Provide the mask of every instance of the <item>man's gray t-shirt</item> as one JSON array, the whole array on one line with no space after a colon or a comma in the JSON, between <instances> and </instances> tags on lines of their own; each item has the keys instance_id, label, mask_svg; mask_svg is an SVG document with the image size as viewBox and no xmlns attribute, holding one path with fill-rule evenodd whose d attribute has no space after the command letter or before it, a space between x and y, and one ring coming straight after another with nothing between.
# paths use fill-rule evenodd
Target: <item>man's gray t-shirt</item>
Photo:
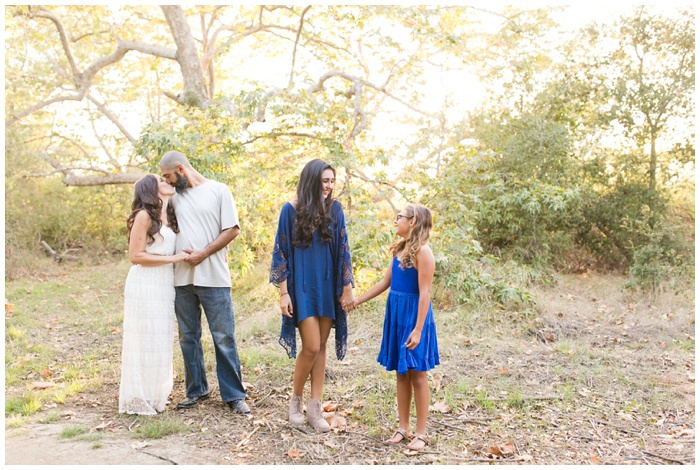
<instances>
[{"instance_id":1,"label":"man's gray t-shirt","mask_svg":"<svg viewBox=\"0 0 700 470\"><path fill-rule=\"evenodd\" d=\"M187 189L182 193L176 193L170 200L175 210L178 222L179 232L177 236L176 249L177 254L184 249L201 250L218 237L223 230L239 226L238 214L232 194L227 185L209 179L206 183ZM204 287L231 287L231 279L228 265L227 246L203 260L198 266L192 266L186 262L175 263L174 286L194 285Z\"/></svg>"}]
</instances>

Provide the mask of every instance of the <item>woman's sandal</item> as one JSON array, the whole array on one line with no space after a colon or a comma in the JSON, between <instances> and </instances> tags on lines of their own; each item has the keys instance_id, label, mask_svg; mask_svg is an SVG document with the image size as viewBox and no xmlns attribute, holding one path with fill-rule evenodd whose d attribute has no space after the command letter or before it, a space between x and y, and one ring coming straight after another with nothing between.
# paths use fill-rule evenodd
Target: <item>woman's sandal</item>
<instances>
[{"instance_id":1,"label":"woman's sandal","mask_svg":"<svg viewBox=\"0 0 700 470\"><path fill-rule=\"evenodd\" d=\"M428 446L430 442L430 437L426 434L420 434L416 433L413 437L413 440L407 445L408 449L416 451L422 450L427 446ZM419 448L414 446L411 446L417 441L422 441L423 445Z\"/></svg>"},{"instance_id":2,"label":"woman's sandal","mask_svg":"<svg viewBox=\"0 0 700 470\"><path fill-rule=\"evenodd\" d=\"M391 438L384 441L384 444L389 445L396 445L400 443L409 438L408 432L404 429L402 428L398 428L394 433ZM399 440L394 442L390 442L397 434L401 436Z\"/></svg>"}]
</instances>

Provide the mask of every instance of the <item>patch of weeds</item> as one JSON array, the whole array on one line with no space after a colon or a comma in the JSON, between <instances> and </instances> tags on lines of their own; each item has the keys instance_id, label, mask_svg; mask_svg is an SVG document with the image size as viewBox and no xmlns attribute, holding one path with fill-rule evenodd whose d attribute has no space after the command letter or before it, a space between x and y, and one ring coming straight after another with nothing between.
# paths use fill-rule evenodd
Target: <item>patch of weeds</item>
<instances>
[{"instance_id":1,"label":"patch of weeds","mask_svg":"<svg viewBox=\"0 0 700 470\"><path fill-rule=\"evenodd\" d=\"M98 442L96 442L92 444L91 449L95 450L103 447L102 443Z\"/></svg>"},{"instance_id":2,"label":"patch of weeds","mask_svg":"<svg viewBox=\"0 0 700 470\"><path fill-rule=\"evenodd\" d=\"M89 428L83 425L72 425L63 429L59 435L59 439L71 439L81 435L89 432Z\"/></svg>"},{"instance_id":3,"label":"patch of weeds","mask_svg":"<svg viewBox=\"0 0 700 470\"><path fill-rule=\"evenodd\" d=\"M60 418L59 414L54 412L37 421L41 424L49 424L57 422Z\"/></svg>"},{"instance_id":4,"label":"patch of weeds","mask_svg":"<svg viewBox=\"0 0 700 470\"><path fill-rule=\"evenodd\" d=\"M5 404L5 415L7 416L11 414L18 414L24 416L28 416L42 410L42 399L35 393L29 391L26 395L18 397L7 397Z\"/></svg>"},{"instance_id":5,"label":"patch of weeds","mask_svg":"<svg viewBox=\"0 0 700 470\"><path fill-rule=\"evenodd\" d=\"M87 434L81 435L75 439L85 441L98 441L102 439L103 435L99 433L91 433Z\"/></svg>"},{"instance_id":6,"label":"patch of weeds","mask_svg":"<svg viewBox=\"0 0 700 470\"><path fill-rule=\"evenodd\" d=\"M673 342L676 347L677 348L683 351L688 352L694 352L695 350L695 343L694 339L684 339L678 340L674 339Z\"/></svg>"},{"instance_id":7,"label":"patch of weeds","mask_svg":"<svg viewBox=\"0 0 700 470\"><path fill-rule=\"evenodd\" d=\"M8 417L5 422L5 427L9 429L17 428L21 427L29 421L25 416L15 414Z\"/></svg>"},{"instance_id":8,"label":"patch of weeds","mask_svg":"<svg viewBox=\"0 0 700 470\"><path fill-rule=\"evenodd\" d=\"M51 398L55 403L64 403L65 399L71 396L75 395L84 389L83 383L76 381L72 381L65 386L58 390L53 391Z\"/></svg>"},{"instance_id":9,"label":"patch of weeds","mask_svg":"<svg viewBox=\"0 0 700 470\"><path fill-rule=\"evenodd\" d=\"M6 339L10 341L17 341L24 340L26 336L26 332L19 328L11 325L7 327L6 332Z\"/></svg>"},{"instance_id":10,"label":"patch of weeds","mask_svg":"<svg viewBox=\"0 0 700 470\"><path fill-rule=\"evenodd\" d=\"M135 438L144 439L142 438L158 439L168 435L180 433L192 429L192 426L184 424L183 422L176 418L170 417L140 417L139 420L141 421L133 433Z\"/></svg>"},{"instance_id":11,"label":"patch of weeds","mask_svg":"<svg viewBox=\"0 0 700 470\"><path fill-rule=\"evenodd\" d=\"M486 411L491 412L494 408L494 403L488 396L488 392L485 390L478 390L474 398L475 404Z\"/></svg>"},{"instance_id":12,"label":"patch of weeds","mask_svg":"<svg viewBox=\"0 0 700 470\"><path fill-rule=\"evenodd\" d=\"M522 397L521 391L519 389L515 389L509 393L507 397L506 402L509 406L513 408L522 409L525 403Z\"/></svg>"},{"instance_id":13,"label":"patch of weeds","mask_svg":"<svg viewBox=\"0 0 700 470\"><path fill-rule=\"evenodd\" d=\"M575 399L575 393L574 386L570 384L563 384L556 387L561 389L562 395L562 400L566 402L569 402Z\"/></svg>"}]
</instances>

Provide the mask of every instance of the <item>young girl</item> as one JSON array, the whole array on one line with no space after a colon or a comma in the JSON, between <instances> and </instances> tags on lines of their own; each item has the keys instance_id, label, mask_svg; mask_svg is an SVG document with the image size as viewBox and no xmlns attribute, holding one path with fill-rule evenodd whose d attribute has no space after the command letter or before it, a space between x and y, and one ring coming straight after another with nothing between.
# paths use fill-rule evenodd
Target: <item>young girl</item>
<instances>
[{"instance_id":1,"label":"young girl","mask_svg":"<svg viewBox=\"0 0 700 470\"><path fill-rule=\"evenodd\" d=\"M427 244L432 226L432 215L426 207L416 204L409 204L395 218L396 234L402 238L390 247L392 261L383 279L355 301L355 306L374 298L391 287L387 300L382 342L377 360L389 371L396 370L399 426L392 437L385 442L389 444L398 444L409 437L408 433L412 393L415 397L417 423L415 433L407 448L414 450L423 449L429 442L427 423L430 395L426 371L439 364L437 337L430 298L430 291L435 268L435 260L430 248Z\"/></svg>"},{"instance_id":2,"label":"young girl","mask_svg":"<svg viewBox=\"0 0 700 470\"><path fill-rule=\"evenodd\" d=\"M303 392L306 381L310 378L311 388L307 411L308 424L320 432L328 432L330 427L323 417L321 403L326 366L326 344L331 328L335 327L336 356L340 361L344 357L347 337L347 317L342 305L347 305L350 311L354 304L352 292L353 277L351 259L342 205L332 197L336 171L322 160L316 159L307 163L301 173L297 188L297 198L285 204L281 211L271 267L270 281L280 288L280 308L283 316L280 343L287 351L289 357L296 357L293 379L293 393L289 406L289 421L294 426L304 425ZM296 356L296 328L300 329L301 343L300 355Z\"/></svg>"}]
</instances>

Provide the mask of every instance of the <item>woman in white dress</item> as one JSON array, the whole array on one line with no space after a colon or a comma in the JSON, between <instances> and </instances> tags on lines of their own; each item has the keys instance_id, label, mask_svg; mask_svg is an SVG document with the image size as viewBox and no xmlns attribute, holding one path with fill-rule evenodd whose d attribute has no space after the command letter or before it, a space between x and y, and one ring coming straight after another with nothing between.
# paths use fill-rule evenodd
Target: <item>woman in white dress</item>
<instances>
[{"instance_id":1,"label":"woman in white dress","mask_svg":"<svg viewBox=\"0 0 700 470\"><path fill-rule=\"evenodd\" d=\"M155 175L147 175L136 183L131 215L127 219L130 260L133 264L125 282L122 364L119 400L119 413L154 415L164 410L173 385L174 299L173 264L184 260L188 255L183 252L175 255L175 242L178 229L174 209L168 203L175 189Z\"/></svg>"}]
</instances>

